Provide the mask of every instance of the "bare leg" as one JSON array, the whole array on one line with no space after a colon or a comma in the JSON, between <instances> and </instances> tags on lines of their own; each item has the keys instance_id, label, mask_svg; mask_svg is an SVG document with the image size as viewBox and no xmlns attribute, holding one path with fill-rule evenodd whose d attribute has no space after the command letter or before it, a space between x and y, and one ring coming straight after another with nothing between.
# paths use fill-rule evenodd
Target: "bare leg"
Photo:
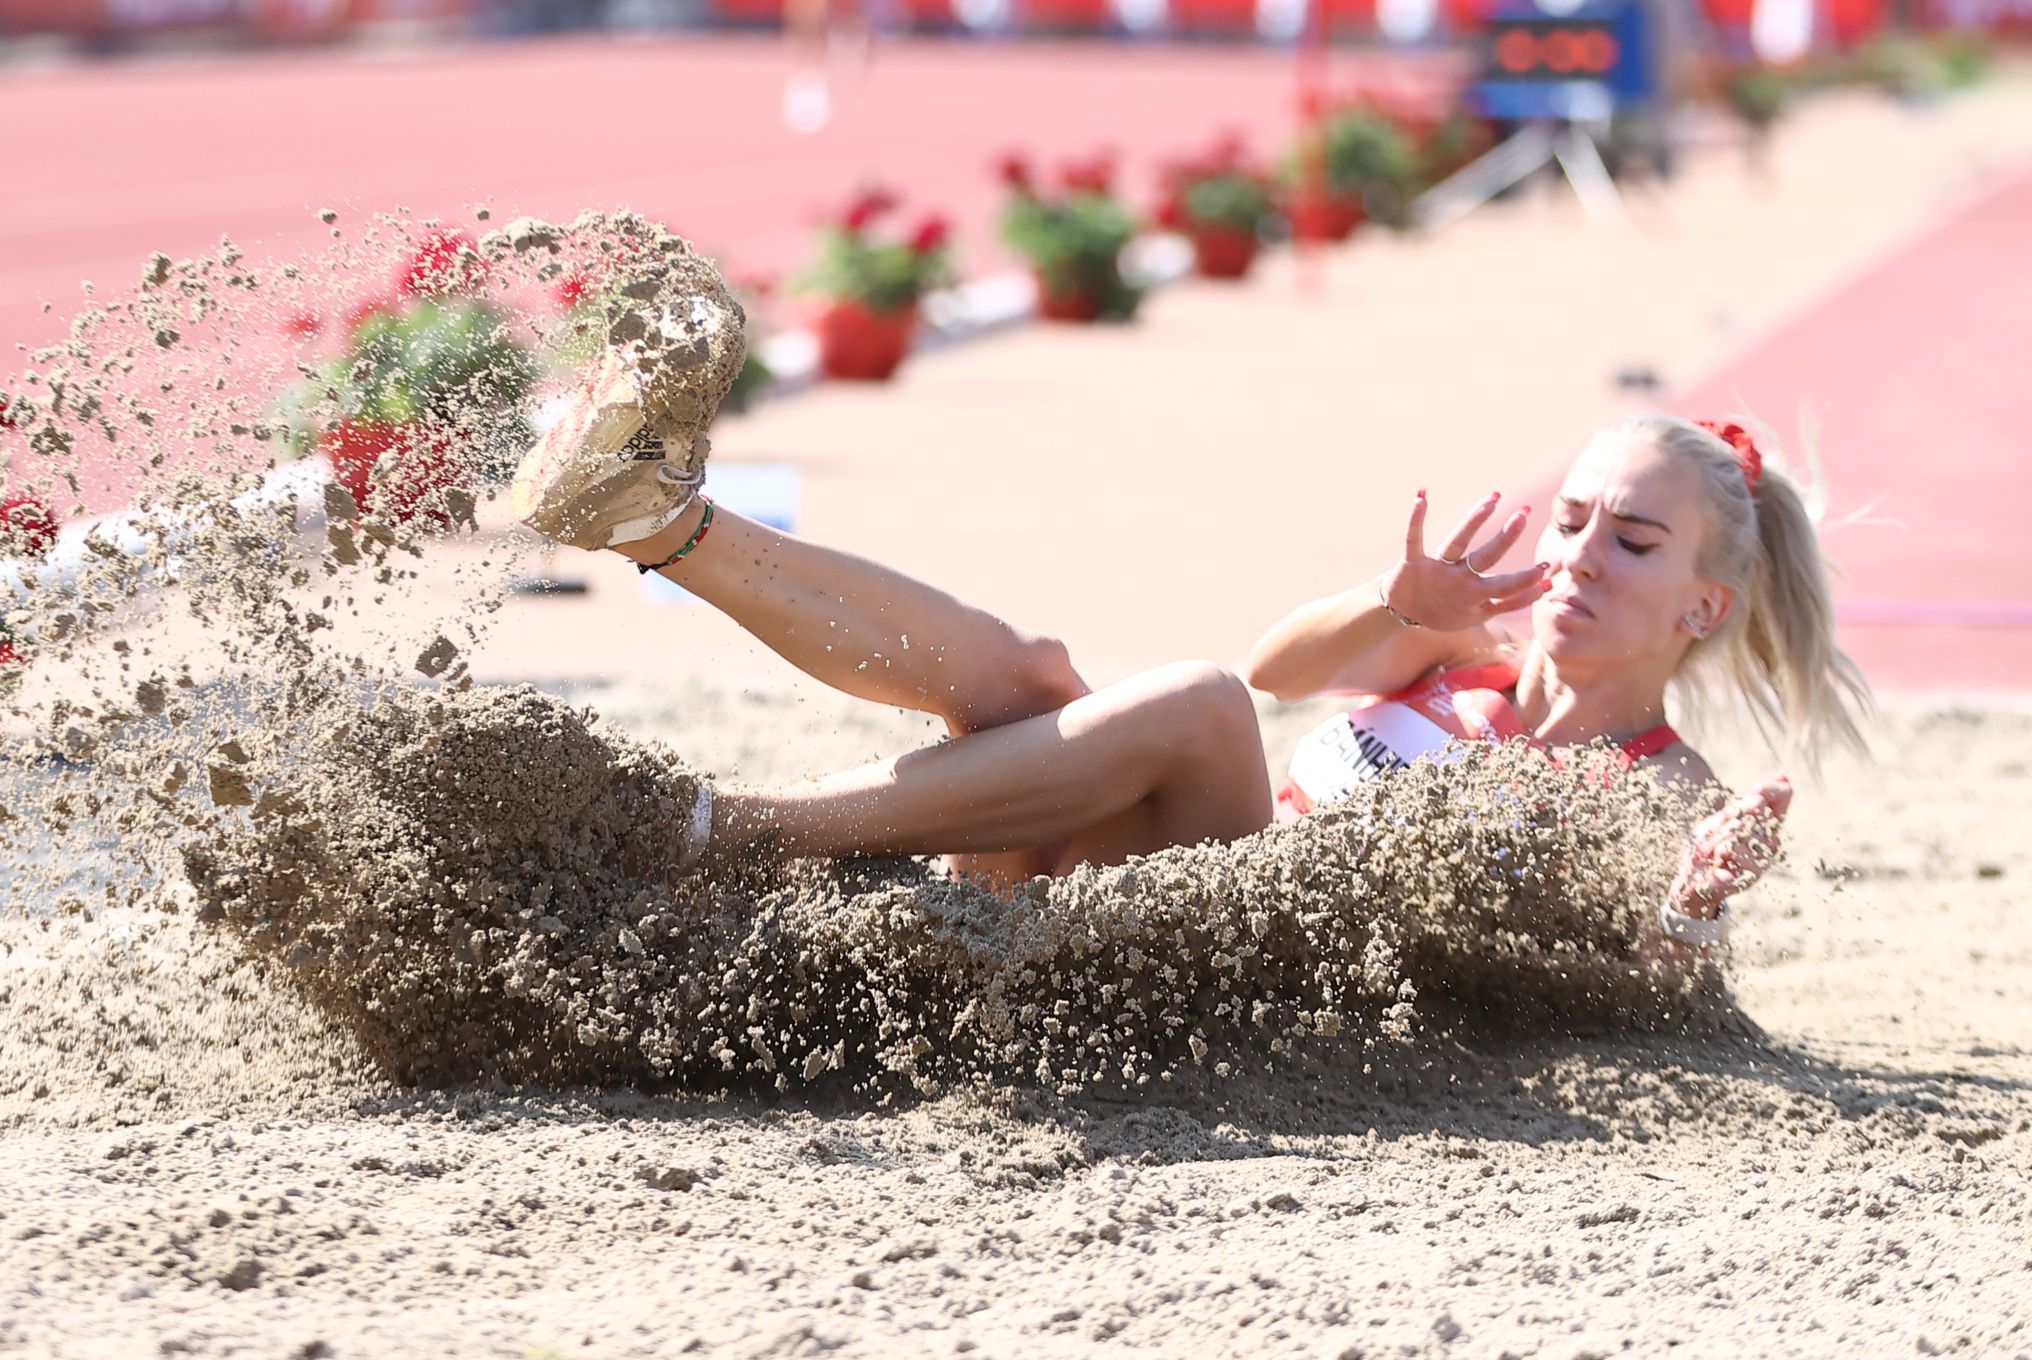
<instances>
[{"instance_id":1,"label":"bare leg","mask_svg":"<svg viewBox=\"0 0 2032 1360\"><path fill-rule=\"evenodd\" d=\"M720 507L707 538L691 555L661 573L717 607L800 670L842 691L871 701L930 713L943 718L954 736L1051 711L1088 692L1058 641L1019 630L985 611L874 561L782 533ZM622 545L619 551L637 561L661 561L690 537L703 511L695 506L657 536Z\"/></svg>"},{"instance_id":2,"label":"bare leg","mask_svg":"<svg viewBox=\"0 0 2032 1360\"><path fill-rule=\"evenodd\" d=\"M1232 676L1206 664L1167 666L1093 694L1073 669L1061 643L1034 635L878 563L786 535L721 509L705 542L663 573L719 608L801 670L852 695L939 715L957 740L898 758L779 788L722 791L713 830L738 842L773 826L794 853L898 852L952 854L956 872L1007 882L1090 859L1106 863L1171 845L1246 834L1268 824L1271 806L1260 735L1246 689ZM660 561L692 535L702 512L694 508L660 534L620 548L637 561Z\"/></svg>"},{"instance_id":3,"label":"bare leg","mask_svg":"<svg viewBox=\"0 0 2032 1360\"><path fill-rule=\"evenodd\" d=\"M1114 862L1171 845L1230 839L1262 829L1271 820L1272 804L1258 725L1246 689L1234 676L1207 663L1180 663L1150 671L1067 704L1062 709L970 735L945 744L788 786L724 791L715 810L715 830L743 840L766 827L778 829L788 850L799 854L997 852L1057 844L1059 852L1037 872L1066 868L1083 860Z\"/></svg>"}]
</instances>

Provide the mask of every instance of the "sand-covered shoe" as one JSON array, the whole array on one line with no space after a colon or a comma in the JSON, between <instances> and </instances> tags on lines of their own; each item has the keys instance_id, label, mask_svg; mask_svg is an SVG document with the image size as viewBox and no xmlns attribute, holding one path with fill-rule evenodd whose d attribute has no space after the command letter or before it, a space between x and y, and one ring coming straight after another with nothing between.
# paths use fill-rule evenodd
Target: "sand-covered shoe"
<instances>
[{"instance_id":1,"label":"sand-covered shoe","mask_svg":"<svg viewBox=\"0 0 2032 1360\"><path fill-rule=\"evenodd\" d=\"M563 415L524 456L510 488L510 506L516 518L547 538L587 549L607 548L650 536L673 521L701 486L710 445L705 431L745 357L742 313L721 286L718 297L695 295L656 309L624 314L609 330L616 343L604 349Z\"/></svg>"}]
</instances>

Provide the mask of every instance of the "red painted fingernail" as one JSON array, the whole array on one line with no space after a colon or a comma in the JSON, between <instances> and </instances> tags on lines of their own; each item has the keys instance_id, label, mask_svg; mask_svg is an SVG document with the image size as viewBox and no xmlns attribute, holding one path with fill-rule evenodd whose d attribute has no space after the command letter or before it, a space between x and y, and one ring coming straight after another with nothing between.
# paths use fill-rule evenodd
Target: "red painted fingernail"
<instances>
[{"instance_id":1,"label":"red painted fingernail","mask_svg":"<svg viewBox=\"0 0 2032 1360\"><path fill-rule=\"evenodd\" d=\"M1415 493L1415 498L1420 499L1424 499L1426 495L1426 490L1421 487Z\"/></svg>"}]
</instances>

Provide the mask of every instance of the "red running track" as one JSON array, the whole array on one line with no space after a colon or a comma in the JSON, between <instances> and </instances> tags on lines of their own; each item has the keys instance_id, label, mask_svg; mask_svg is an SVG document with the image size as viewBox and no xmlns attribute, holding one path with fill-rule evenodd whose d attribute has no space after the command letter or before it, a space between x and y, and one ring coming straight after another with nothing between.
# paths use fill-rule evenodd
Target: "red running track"
<instances>
[{"instance_id":1,"label":"red running track","mask_svg":"<svg viewBox=\"0 0 2032 1360\"><path fill-rule=\"evenodd\" d=\"M877 46L867 76L838 85L833 123L816 136L789 133L780 116L788 60L780 37L691 37L635 41L575 39L369 53L359 51L13 70L0 86L0 126L9 129L7 192L0 194L0 343L48 343L79 303L79 279L126 286L154 250L181 257L210 251L225 232L253 254L290 254L320 241L317 208L409 209L467 221L471 204L489 202L498 221L522 213L566 218L587 207L628 206L665 221L737 271L784 274L809 262L813 224L873 177L902 190L910 210L936 209L956 220L966 270L997 267L995 157L1010 148L1056 160L1113 148L1122 158L1130 191L1147 197L1158 160L1193 152L1230 127L1267 153L1289 139L1296 111L1293 57L1261 48L1083 43L906 42ZM1459 82L1452 58L1340 55L1334 76L1438 97Z\"/></svg>"},{"instance_id":2,"label":"red running track","mask_svg":"<svg viewBox=\"0 0 2032 1360\"><path fill-rule=\"evenodd\" d=\"M1824 544L1841 571L1834 590L1843 643L1880 689L2017 692L2032 688L2032 275L2032 163L2025 164L1824 299L1768 334L1673 402L1672 409L1692 413L1754 412L1790 444L1802 410L1819 426L1820 458L1833 496L1831 520L1867 508L1867 518L1828 531Z\"/></svg>"}]
</instances>

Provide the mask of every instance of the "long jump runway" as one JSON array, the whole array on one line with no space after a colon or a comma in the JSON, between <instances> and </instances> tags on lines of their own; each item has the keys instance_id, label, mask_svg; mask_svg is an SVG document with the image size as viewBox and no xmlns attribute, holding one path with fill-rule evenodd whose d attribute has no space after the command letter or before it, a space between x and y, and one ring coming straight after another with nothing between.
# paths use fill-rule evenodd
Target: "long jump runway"
<instances>
[{"instance_id":1,"label":"long jump runway","mask_svg":"<svg viewBox=\"0 0 2032 1360\"><path fill-rule=\"evenodd\" d=\"M1791 447L1802 414L1817 427L1821 460L1832 491L1832 520L1859 517L1828 532L1824 541L1840 572L1834 588L1844 644L1882 689L1980 692L2032 690L2032 262L2032 162L2025 161L1970 201L1754 343L1672 402L1676 411L1754 412Z\"/></svg>"}]
</instances>

